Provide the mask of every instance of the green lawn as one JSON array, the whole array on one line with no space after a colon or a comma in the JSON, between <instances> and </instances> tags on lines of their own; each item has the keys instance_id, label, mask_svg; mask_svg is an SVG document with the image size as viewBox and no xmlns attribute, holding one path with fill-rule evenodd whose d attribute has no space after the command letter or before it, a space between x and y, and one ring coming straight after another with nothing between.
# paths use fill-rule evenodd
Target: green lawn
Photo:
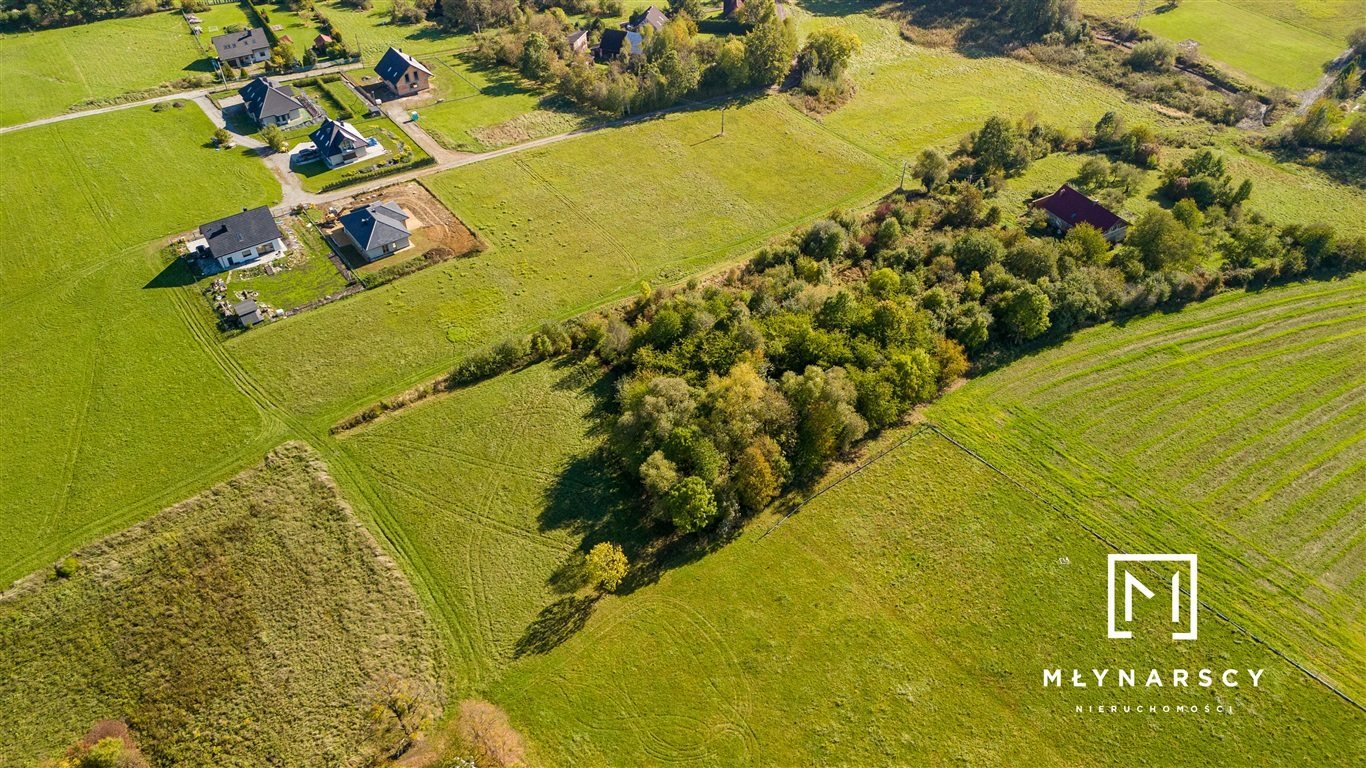
<instances>
[{"instance_id":1,"label":"green lawn","mask_svg":"<svg viewBox=\"0 0 1366 768\"><path fill-rule=\"evenodd\" d=\"M445 147L461 151L482 152L580 128L594 122L591 116L532 86L507 68L487 66L474 61L465 53L430 54L423 60L436 73L433 82L437 98L443 102L419 107L420 125Z\"/></svg>"},{"instance_id":2,"label":"green lawn","mask_svg":"<svg viewBox=\"0 0 1366 768\"><path fill-rule=\"evenodd\" d=\"M280 26L284 28L276 31L277 36L290 38L292 42L291 48L301 60L306 52L312 47L313 41L319 33L315 24L303 20L298 13L289 9L288 5L282 2L278 3L262 2L257 7L266 12L272 26Z\"/></svg>"},{"instance_id":3,"label":"green lawn","mask_svg":"<svg viewBox=\"0 0 1366 768\"><path fill-rule=\"evenodd\" d=\"M930 418L1055 501L1074 510L1127 552L1198 552L1213 581L1206 594L1225 611L1358 699L1366 690L1366 640L1360 630L1366 604L1365 499L1360 478L1366 463L1366 379L1359 361L1366 359L1366 277L1244 295L1232 293L1173 314L1087 331L1062 346L1029 357L963 387L930 409Z\"/></svg>"},{"instance_id":4,"label":"green lawn","mask_svg":"<svg viewBox=\"0 0 1366 768\"><path fill-rule=\"evenodd\" d=\"M1243 11L1254 13L1343 42L1351 30L1362 25L1366 15L1366 0L1185 0L1184 6L1210 2L1233 6ZM1137 7L1137 0L1081 0L1078 4L1083 13L1112 17L1131 17ZM1144 3L1149 12L1165 3Z\"/></svg>"},{"instance_id":5,"label":"green lawn","mask_svg":"<svg viewBox=\"0 0 1366 768\"><path fill-rule=\"evenodd\" d=\"M385 116L349 120L366 138L376 138L388 152L373 159L364 160L336 168L329 168L320 160L293 166L295 173L301 177L301 183L304 189L311 192L322 192L327 185L344 181L351 184L364 182L368 178L363 171L367 169L376 169L394 162L405 147L412 151L412 157L406 164L416 163L430 156L423 149L412 142L394 122ZM307 131L300 131L301 136Z\"/></svg>"},{"instance_id":6,"label":"green lawn","mask_svg":"<svg viewBox=\"0 0 1366 768\"><path fill-rule=\"evenodd\" d=\"M222 357L184 313L199 300L186 289L170 287L190 282L188 274L168 266L150 240L193 229L205 221L278 199L280 189L260 160L239 151L220 152L204 147L213 129L206 116L192 106L160 112L137 108L0 135L0 161L11 176L0 188L0 245L8 256L0 262L0 336L6 340L0 379L9 394L0 405L0 418L6 425L3 455L9 478L0 487L0 584L34 570L59 555L194 492L244 465L243 455L264 451L275 429L225 371Z\"/></svg>"},{"instance_id":7,"label":"green lawn","mask_svg":"<svg viewBox=\"0 0 1366 768\"><path fill-rule=\"evenodd\" d=\"M492 247L483 253L426 270L390 285L231 341L228 348L262 384L307 418L338 418L385 393L434 375L468 352L547 319L569 317L607 300L635 292L641 280L664 284L746 252L771 236L837 207L869 201L893 184L893 169L832 136L776 99L728 111L726 137L718 136L719 118L715 111L682 113L452 170L423 180L435 194ZM606 157L643 158L638 162L603 162Z\"/></svg>"},{"instance_id":8,"label":"green lawn","mask_svg":"<svg viewBox=\"0 0 1366 768\"><path fill-rule=\"evenodd\" d=\"M392 0L375 0L370 10L357 10L345 7L335 0L316 3L316 7L342 32L343 40L348 47L360 49L365 62L370 65L375 64L389 46L395 46L414 56L469 47L475 43L471 34L445 32L433 24L395 25L390 22Z\"/></svg>"},{"instance_id":9,"label":"green lawn","mask_svg":"<svg viewBox=\"0 0 1366 768\"><path fill-rule=\"evenodd\" d=\"M349 284L329 259L330 250L316 230L299 219L291 219L287 226L301 244L301 249L293 249L288 258L275 260L271 265L277 272L272 275L266 273L264 266L236 270L201 279L196 286L201 291L210 285L215 278L226 280L230 300L236 301L235 292L247 290L256 291L259 295L257 300L274 308L289 310L345 289Z\"/></svg>"},{"instance_id":10,"label":"green lawn","mask_svg":"<svg viewBox=\"0 0 1366 768\"><path fill-rule=\"evenodd\" d=\"M1176 42L1191 39L1199 41L1202 56L1270 85L1279 85L1294 89L1311 88L1322 75L1322 65L1333 59L1346 48L1345 32L1331 37L1255 12L1239 4L1222 0L1190 0L1173 11L1145 16L1141 22L1144 29ZM1358 25L1366 17L1358 17Z\"/></svg>"},{"instance_id":11,"label":"green lawn","mask_svg":"<svg viewBox=\"0 0 1366 768\"><path fill-rule=\"evenodd\" d=\"M111 20L31 33L7 33L0 36L0 125L13 125L65 112L69 107L91 99L104 99L147 89L190 76L209 76L213 70L196 45L179 13L160 12L141 17Z\"/></svg>"},{"instance_id":12,"label":"green lawn","mask_svg":"<svg viewBox=\"0 0 1366 768\"><path fill-rule=\"evenodd\" d=\"M123 719L134 726L143 752L157 765L198 766L260 765L265 754L277 765L318 765L355 756L368 734L367 712L374 682L387 673L438 685L432 629L411 587L341 499L314 453L295 443L273 452L265 463L142 524L75 553L80 566L73 577L57 580L46 570L0 605L0 732L0 763L27 766L58 755L100 719Z\"/></svg>"}]
</instances>

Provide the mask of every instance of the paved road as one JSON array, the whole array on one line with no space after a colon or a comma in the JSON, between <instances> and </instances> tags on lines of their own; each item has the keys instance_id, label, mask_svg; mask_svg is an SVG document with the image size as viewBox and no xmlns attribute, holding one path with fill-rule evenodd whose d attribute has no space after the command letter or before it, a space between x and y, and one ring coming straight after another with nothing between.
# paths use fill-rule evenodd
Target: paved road
<instances>
[{"instance_id":1,"label":"paved road","mask_svg":"<svg viewBox=\"0 0 1366 768\"><path fill-rule=\"evenodd\" d=\"M200 97L205 97L211 91L222 90L222 85L213 87L179 92L146 99L86 110L65 113L20 124L0 127L0 134L101 114L177 100L194 100ZM363 66L360 61L303 72L292 73L274 78L279 81L287 82L291 80L344 71Z\"/></svg>"}]
</instances>

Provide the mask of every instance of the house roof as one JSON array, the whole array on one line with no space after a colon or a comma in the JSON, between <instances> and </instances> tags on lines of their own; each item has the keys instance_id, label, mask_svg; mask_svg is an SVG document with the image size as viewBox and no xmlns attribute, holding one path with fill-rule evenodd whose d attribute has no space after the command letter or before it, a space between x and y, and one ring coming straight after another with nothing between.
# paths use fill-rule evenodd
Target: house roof
<instances>
[{"instance_id":1,"label":"house roof","mask_svg":"<svg viewBox=\"0 0 1366 768\"><path fill-rule=\"evenodd\" d=\"M258 123L266 118L285 115L303 108L303 103L296 95L294 89L288 85L278 86L264 77L258 77L239 90L247 113Z\"/></svg>"},{"instance_id":2,"label":"house roof","mask_svg":"<svg viewBox=\"0 0 1366 768\"><path fill-rule=\"evenodd\" d=\"M366 144L367 140L354 126L345 121L335 120L328 118L317 129L310 134L310 138L323 156L335 155L348 148L357 148Z\"/></svg>"},{"instance_id":3,"label":"house roof","mask_svg":"<svg viewBox=\"0 0 1366 768\"><path fill-rule=\"evenodd\" d=\"M264 29L258 27L243 31L223 34L213 37L211 41L215 48L220 59L233 59L250 55L261 49L269 49L270 45Z\"/></svg>"},{"instance_id":4,"label":"house roof","mask_svg":"<svg viewBox=\"0 0 1366 768\"><path fill-rule=\"evenodd\" d=\"M282 237L268 206L260 206L234 215L201 225L199 232L206 242L210 253L217 259Z\"/></svg>"},{"instance_id":5,"label":"house roof","mask_svg":"<svg viewBox=\"0 0 1366 768\"><path fill-rule=\"evenodd\" d=\"M656 32L660 31L669 20L668 16L661 11L656 6L651 5L644 11L632 16L627 28L633 31L637 31L644 25L648 25L654 28Z\"/></svg>"},{"instance_id":6,"label":"house roof","mask_svg":"<svg viewBox=\"0 0 1366 768\"><path fill-rule=\"evenodd\" d=\"M1079 223L1086 223L1098 228L1103 234L1117 225L1126 224L1125 220L1102 205L1067 184L1063 184L1056 192L1033 201L1030 205L1046 210L1071 227Z\"/></svg>"},{"instance_id":7,"label":"house roof","mask_svg":"<svg viewBox=\"0 0 1366 768\"><path fill-rule=\"evenodd\" d=\"M567 41L571 48L577 47L580 43L586 43L588 32L585 30L578 30L571 33L567 36Z\"/></svg>"},{"instance_id":8,"label":"house roof","mask_svg":"<svg viewBox=\"0 0 1366 768\"><path fill-rule=\"evenodd\" d=\"M355 209L340 217L340 222L349 235L362 249L367 251L408 238L410 233L406 226L408 216L396 203L385 201Z\"/></svg>"},{"instance_id":9,"label":"house roof","mask_svg":"<svg viewBox=\"0 0 1366 768\"><path fill-rule=\"evenodd\" d=\"M622 30L609 30L604 31L599 42L599 54L603 59L612 58L619 55L624 45L629 41L633 54L640 54L643 50L643 38L638 32Z\"/></svg>"},{"instance_id":10,"label":"house roof","mask_svg":"<svg viewBox=\"0 0 1366 768\"><path fill-rule=\"evenodd\" d=\"M415 68L431 76L432 72L417 60L396 48L390 47L381 58L375 67L375 71L382 79L391 84L398 82L410 68Z\"/></svg>"},{"instance_id":11,"label":"house roof","mask_svg":"<svg viewBox=\"0 0 1366 768\"><path fill-rule=\"evenodd\" d=\"M313 45L316 46L324 46L332 44L334 41L331 36L324 34L319 34L314 38Z\"/></svg>"},{"instance_id":12,"label":"house roof","mask_svg":"<svg viewBox=\"0 0 1366 768\"><path fill-rule=\"evenodd\" d=\"M259 309L257 302L250 300L246 300L233 305L233 311L236 316L243 317L257 312Z\"/></svg>"}]
</instances>

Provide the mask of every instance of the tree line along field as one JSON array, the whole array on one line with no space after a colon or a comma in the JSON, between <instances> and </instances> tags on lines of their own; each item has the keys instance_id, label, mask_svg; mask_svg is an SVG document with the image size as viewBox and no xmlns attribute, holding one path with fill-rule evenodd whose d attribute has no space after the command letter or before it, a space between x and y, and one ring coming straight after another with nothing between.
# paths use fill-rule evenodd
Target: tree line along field
<instances>
[{"instance_id":1,"label":"tree line along field","mask_svg":"<svg viewBox=\"0 0 1366 768\"><path fill-rule=\"evenodd\" d=\"M1360 628L1366 606L1366 546L1361 537L1366 511L1360 478L1366 462L1366 381L1360 363L1366 356L1366 280L1356 277L1246 296L1224 296L1171 315L1085 331L1061 347L1028 357L970 383L930 408L929 417L974 449L1090 522L1127 551L1197 551L1211 583L1200 588L1221 609L1358 700L1365 689L1366 648Z\"/></svg>"},{"instance_id":2,"label":"tree line along field","mask_svg":"<svg viewBox=\"0 0 1366 768\"><path fill-rule=\"evenodd\" d=\"M572 316L604 301L637 292L641 280L668 283L753 248L764 239L834 207L869 201L885 190L893 177L891 167L830 135L780 102L763 100L729 111L724 138L714 111L683 112L447 171L422 182L491 247L481 254L432 268L393 284L229 341L226 347L259 382L289 408L328 425L382 395L436 375L462 355L545 320ZM654 158L632 166L601 162L607 156Z\"/></svg>"},{"instance_id":3,"label":"tree line along field","mask_svg":"<svg viewBox=\"0 0 1366 768\"><path fill-rule=\"evenodd\" d=\"M11 174L0 190L0 244L8 256L0 263L0 333L6 341L0 378L9 393L0 408L7 429L3 455L11 476L0 488L0 518L8 522L0 536L0 580L8 582L103 534L188 495L244 465L243 453L259 454L279 439L253 403L220 368L219 353L182 318L182 284L189 276L169 270L153 241L241 208L278 199L279 187L260 160L239 152L218 152L202 147L214 128L193 104L181 109L137 108L0 135L0 160ZM110 147L138 147L137 151L110 151Z\"/></svg>"},{"instance_id":4,"label":"tree line along field","mask_svg":"<svg viewBox=\"0 0 1366 768\"><path fill-rule=\"evenodd\" d=\"M89 99L102 99L150 88L188 76L211 73L209 62L196 45L183 18L178 13L160 12L134 18L122 18L71 27L33 32L0 34L0 94L0 125L12 125L62 113L74 105Z\"/></svg>"},{"instance_id":5,"label":"tree line along field","mask_svg":"<svg viewBox=\"0 0 1366 768\"><path fill-rule=\"evenodd\" d=\"M260 765L267 754L279 765L313 764L323 758L341 764L366 749L368 706L376 684L390 674L441 690L432 628L406 578L346 506L314 452L295 442L273 451L262 464L147 521L75 553L69 576L56 579L46 570L0 596L0 732L0 764L33 765L58 755L97 720L121 716L134 726L143 753L158 765Z\"/></svg>"}]
</instances>

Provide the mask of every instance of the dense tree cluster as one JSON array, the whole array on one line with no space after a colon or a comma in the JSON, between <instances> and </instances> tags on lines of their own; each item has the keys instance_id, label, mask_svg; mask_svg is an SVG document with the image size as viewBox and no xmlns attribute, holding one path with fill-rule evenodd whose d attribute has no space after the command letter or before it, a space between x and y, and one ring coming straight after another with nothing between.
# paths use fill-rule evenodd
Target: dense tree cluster
<instances>
[{"instance_id":1,"label":"dense tree cluster","mask_svg":"<svg viewBox=\"0 0 1366 768\"><path fill-rule=\"evenodd\" d=\"M773 84L785 75L796 52L796 32L791 22L778 20L771 1L753 3L770 11L742 37L698 38L696 22L686 13L677 14L657 34L649 25L642 27L641 51L633 52L630 45L624 45L620 54L604 65L595 63L587 54L571 52L566 39L574 29L559 7L542 13L518 13L509 25L478 35L478 53L485 59L518 69L524 77L543 83L574 103L612 115L633 114L669 106L686 97ZM595 41L602 33L596 25L589 30Z\"/></svg>"}]
</instances>

